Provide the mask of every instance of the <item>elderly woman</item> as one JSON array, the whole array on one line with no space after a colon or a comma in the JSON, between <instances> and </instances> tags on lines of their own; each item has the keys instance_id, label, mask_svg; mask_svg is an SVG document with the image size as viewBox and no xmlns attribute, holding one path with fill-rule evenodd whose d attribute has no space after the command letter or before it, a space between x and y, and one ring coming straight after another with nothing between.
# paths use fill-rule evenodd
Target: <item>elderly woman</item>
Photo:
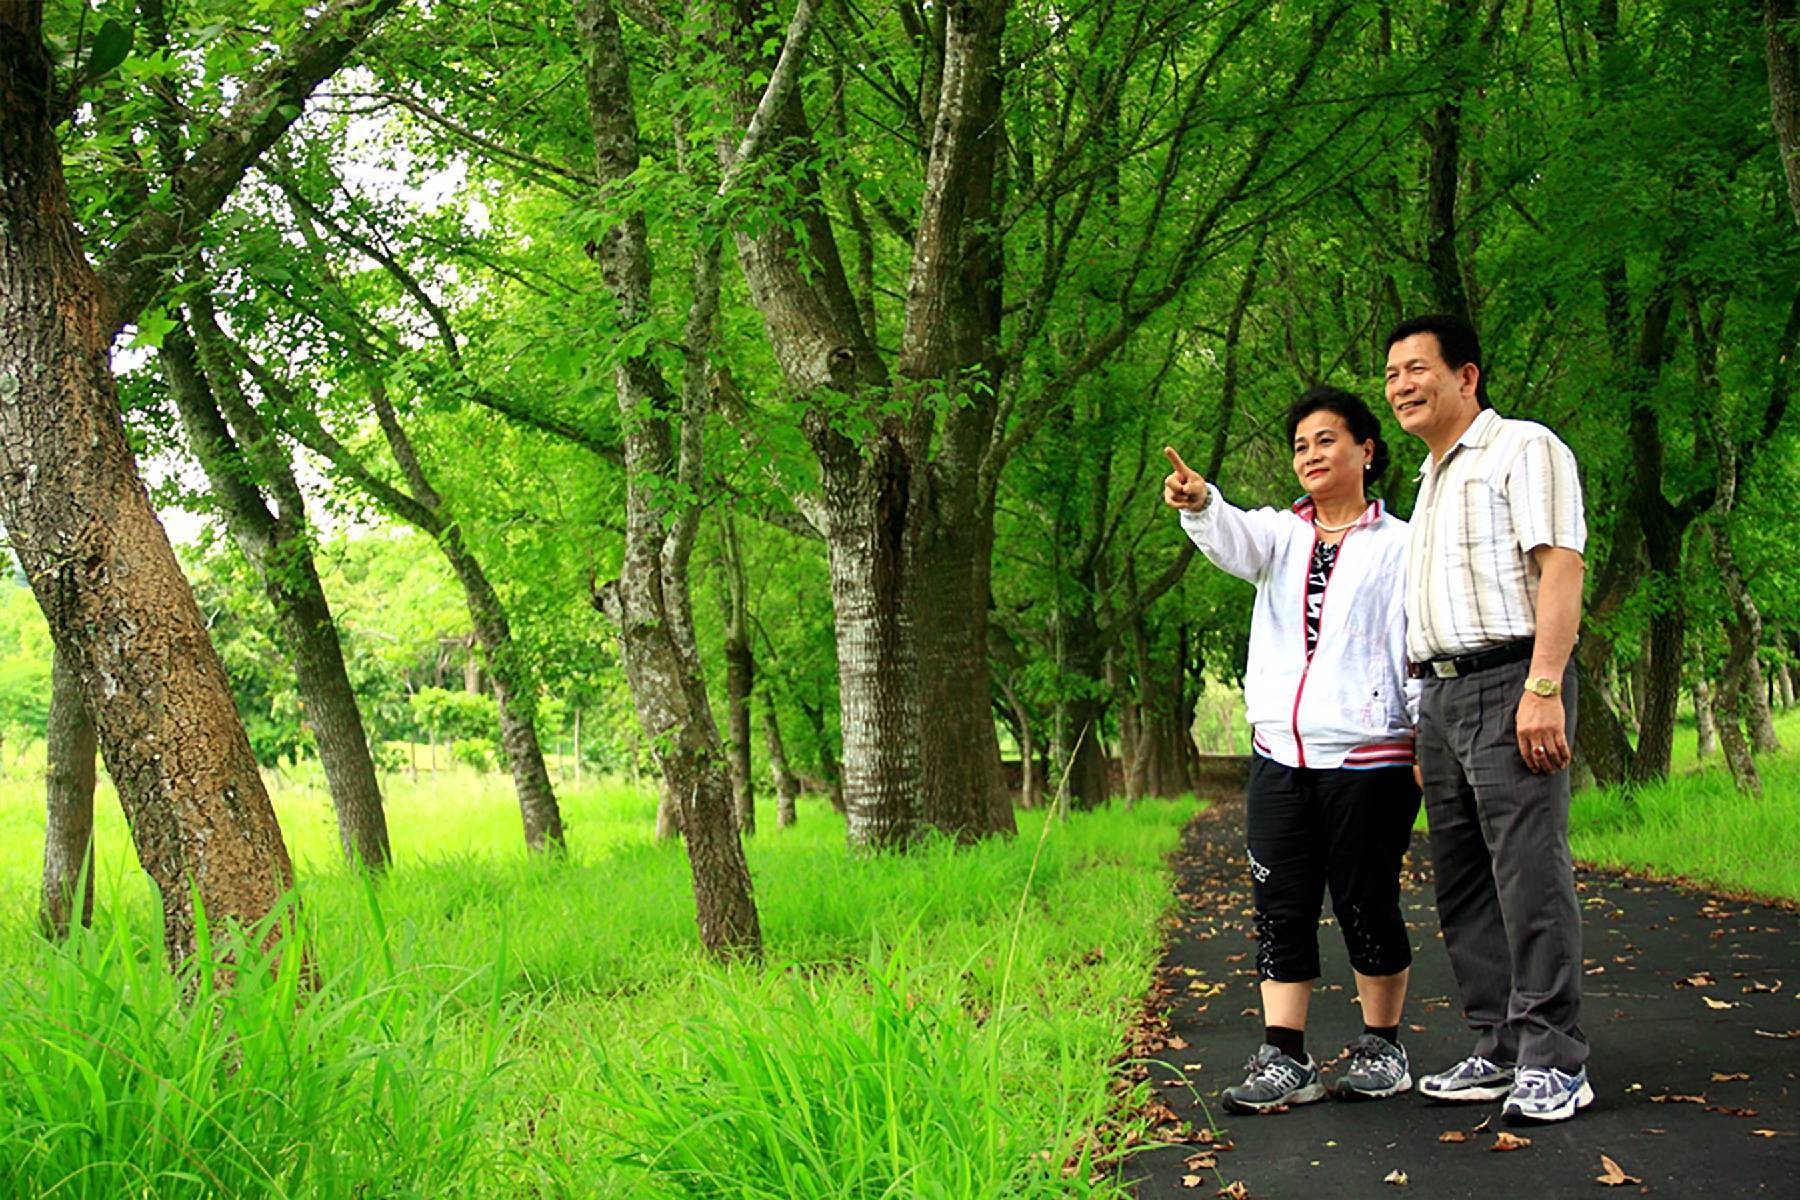
<instances>
[{"instance_id":1,"label":"elderly woman","mask_svg":"<svg viewBox=\"0 0 1800 1200\"><path fill-rule=\"evenodd\" d=\"M1238 510L1172 451L1163 493L1186 532L1213 565L1257 585L1244 693L1255 753L1247 795L1247 838L1255 908L1264 1034L1244 1081L1222 1092L1228 1109L1265 1112L1322 1098L1327 1091L1304 1041L1310 994L1320 972L1318 930L1323 894L1328 888L1355 975L1364 1027L1333 1090L1343 1100L1393 1096L1412 1087L1408 1056L1397 1037L1412 955L1399 900L1399 868L1421 800L1412 763L1419 686L1407 679L1403 605L1407 526L1366 495L1366 481L1380 476L1388 459L1377 420L1361 399L1337 389L1315 387L1291 407L1286 418L1294 473L1307 494L1288 509Z\"/></svg>"}]
</instances>

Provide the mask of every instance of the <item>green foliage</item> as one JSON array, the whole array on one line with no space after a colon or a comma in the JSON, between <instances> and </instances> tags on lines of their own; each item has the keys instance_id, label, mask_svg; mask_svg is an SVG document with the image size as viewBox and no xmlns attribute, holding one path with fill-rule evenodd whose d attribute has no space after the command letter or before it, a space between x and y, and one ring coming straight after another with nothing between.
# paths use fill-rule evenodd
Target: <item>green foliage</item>
<instances>
[{"instance_id":1,"label":"green foliage","mask_svg":"<svg viewBox=\"0 0 1800 1200\"><path fill-rule=\"evenodd\" d=\"M655 795L612 789L567 791L564 815L582 832L565 863L531 860L518 843L516 802L503 782L462 779L418 787L390 778L384 788L398 858L393 873L374 889L342 868L325 797L315 788L277 790L276 808L294 849L319 987L297 995L290 956L276 971L239 939L216 939L239 956L239 990L219 993L203 980L192 1006L163 966L155 901L135 865L118 808L103 791L98 808L99 897L95 932L57 952L27 932L43 812L36 787L0 785L0 1008L0 1185L8 1195L43 1195L60 1181L70 1195L405 1196L689 1195L676 1149L630 1113L643 1088L739 1096L733 1120L754 1131L787 1066L854 1065L865 1083L884 1078L924 1089L852 1114L828 1086L808 1098L817 1112L836 1104L841 1134L866 1137L906 1113L942 1123L892 1129L903 1140L851 1161L847 1144L814 1142L806 1152L876 1177L939 1182L956 1194L1094 1195L1084 1178L1065 1180L1035 1154L1066 1151L1111 1099L1112 1062L1160 953L1160 921L1171 902L1165 861L1193 804L1154 802L1025 829L1022 838L964 849L937 842L907 856L860 861L845 855L843 823L821 802L803 799L798 826L764 832L749 846L771 959L769 967L715 967L698 950L685 852L651 838ZM872 945L905 946L905 957L867 961ZM767 1178L747 1176L736 1195L767 1195ZM962 1190L956 1181L1007 1180L999 1191Z\"/></svg>"},{"instance_id":2,"label":"green foliage","mask_svg":"<svg viewBox=\"0 0 1800 1200\"><path fill-rule=\"evenodd\" d=\"M325 945L296 930L277 957L261 949L262 931L216 930L179 977L166 970L157 946L137 941L136 931L117 925L109 933L78 933L66 948L38 947L31 971L7 971L0 991L0 1188L12 1196L108 1197L143 1194L162 1198L348 1196L375 1182L396 1196L441 1196L490 1169L497 1158L492 1100L500 1072L499 1053L520 1019L494 986L505 961L453 974L414 966L386 948L352 957L338 947L317 986L308 986L306 962ZM379 899L370 889L361 918L381 935Z\"/></svg>"}]
</instances>

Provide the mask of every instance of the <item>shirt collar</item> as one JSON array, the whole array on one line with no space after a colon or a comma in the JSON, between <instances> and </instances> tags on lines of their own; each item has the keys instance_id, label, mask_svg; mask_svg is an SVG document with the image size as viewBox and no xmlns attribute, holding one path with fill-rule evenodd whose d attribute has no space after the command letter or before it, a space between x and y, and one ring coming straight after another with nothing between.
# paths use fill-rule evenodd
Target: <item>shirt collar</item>
<instances>
[{"instance_id":1,"label":"shirt collar","mask_svg":"<svg viewBox=\"0 0 1800 1200\"><path fill-rule=\"evenodd\" d=\"M1362 514L1350 528L1355 529L1365 528L1381 519L1386 513L1385 502L1379 498L1371 498ZM1315 504L1310 496L1302 496L1291 505L1291 510L1303 520L1311 522L1315 511Z\"/></svg>"},{"instance_id":2,"label":"shirt collar","mask_svg":"<svg viewBox=\"0 0 1800 1200\"><path fill-rule=\"evenodd\" d=\"M1483 408L1445 455L1443 460L1447 460L1460 448L1480 449L1488 445L1498 433L1498 425L1502 419L1493 408ZM1429 451L1418 468L1416 478L1423 479L1429 472L1431 465L1431 457Z\"/></svg>"}]
</instances>

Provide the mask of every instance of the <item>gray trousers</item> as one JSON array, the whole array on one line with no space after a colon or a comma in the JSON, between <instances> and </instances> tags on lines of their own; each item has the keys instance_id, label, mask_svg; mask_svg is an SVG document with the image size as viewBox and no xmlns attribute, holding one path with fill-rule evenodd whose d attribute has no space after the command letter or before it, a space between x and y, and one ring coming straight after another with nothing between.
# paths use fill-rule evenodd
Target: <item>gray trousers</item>
<instances>
[{"instance_id":1,"label":"gray trousers","mask_svg":"<svg viewBox=\"0 0 1800 1200\"><path fill-rule=\"evenodd\" d=\"M1588 1058L1588 1044L1579 1024L1582 972L1580 910L1576 899L1568 834L1570 782L1568 769L1542 776L1528 771L1518 749L1514 722L1530 663L1519 662L1455 679L1425 679L1417 744L1430 831L1440 924L1468 1022L1477 1036L1474 1052L1499 1063L1577 1070ZM1568 741L1573 745L1576 702L1573 664L1562 679Z\"/></svg>"}]
</instances>

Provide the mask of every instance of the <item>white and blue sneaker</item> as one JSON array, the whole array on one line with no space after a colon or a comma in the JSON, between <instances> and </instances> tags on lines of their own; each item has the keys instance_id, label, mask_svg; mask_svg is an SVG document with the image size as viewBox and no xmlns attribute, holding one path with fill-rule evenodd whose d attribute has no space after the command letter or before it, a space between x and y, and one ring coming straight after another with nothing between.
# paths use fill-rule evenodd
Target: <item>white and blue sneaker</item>
<instances>
[{"instance_id":1,"label":"white and blue sneaker","mask_svg":"<svg viewBox=\"0 0 1800 1200\"><path fill-rule=\"evenodd\" d=\"M1588 1081L1585 1067L1572 1074L1555 1068L1523 1067L1518 1070L1516 1082L1503 1107L1503 1119L1512 1122L1555 1122L1569 1119L1580 1109L1592 1103L1595 1095Z\"/></svg>"},{"instance_id":2,"label":"white and blue sneaker","mask_svg":"<svg viewBox=\"0 0 1800 1200\"><path fill-rule=\"evenodd\" d=\"M1222 1089L1222 1095L1226 1109L1238 1112L1258 1113L1281 1110L1290 1106L1317 1101L1325 1097L1326 1091L1316 1064L1310 1055L1303 1064L1269 1044L1264 1044L1246 1065L1247 1077L1243 1083Z\"/></svg>"},{"instance_id":3,"label":"white and blue sneaker","mask_svg":"<svg viewBox=\"0 0 1800 1200\"><path fill-rule=\"evenodd\" d=\"M1512 1091L1515 1073L1512 1067L1495 1063L1478 1054L1472 1054L1446 1071L1421 1077L1418 1082L1418 1091L1430 1099L1443 1102L1478 1102L1495 1100L1506 1096Z\"/></svg>"}]
</instances>

